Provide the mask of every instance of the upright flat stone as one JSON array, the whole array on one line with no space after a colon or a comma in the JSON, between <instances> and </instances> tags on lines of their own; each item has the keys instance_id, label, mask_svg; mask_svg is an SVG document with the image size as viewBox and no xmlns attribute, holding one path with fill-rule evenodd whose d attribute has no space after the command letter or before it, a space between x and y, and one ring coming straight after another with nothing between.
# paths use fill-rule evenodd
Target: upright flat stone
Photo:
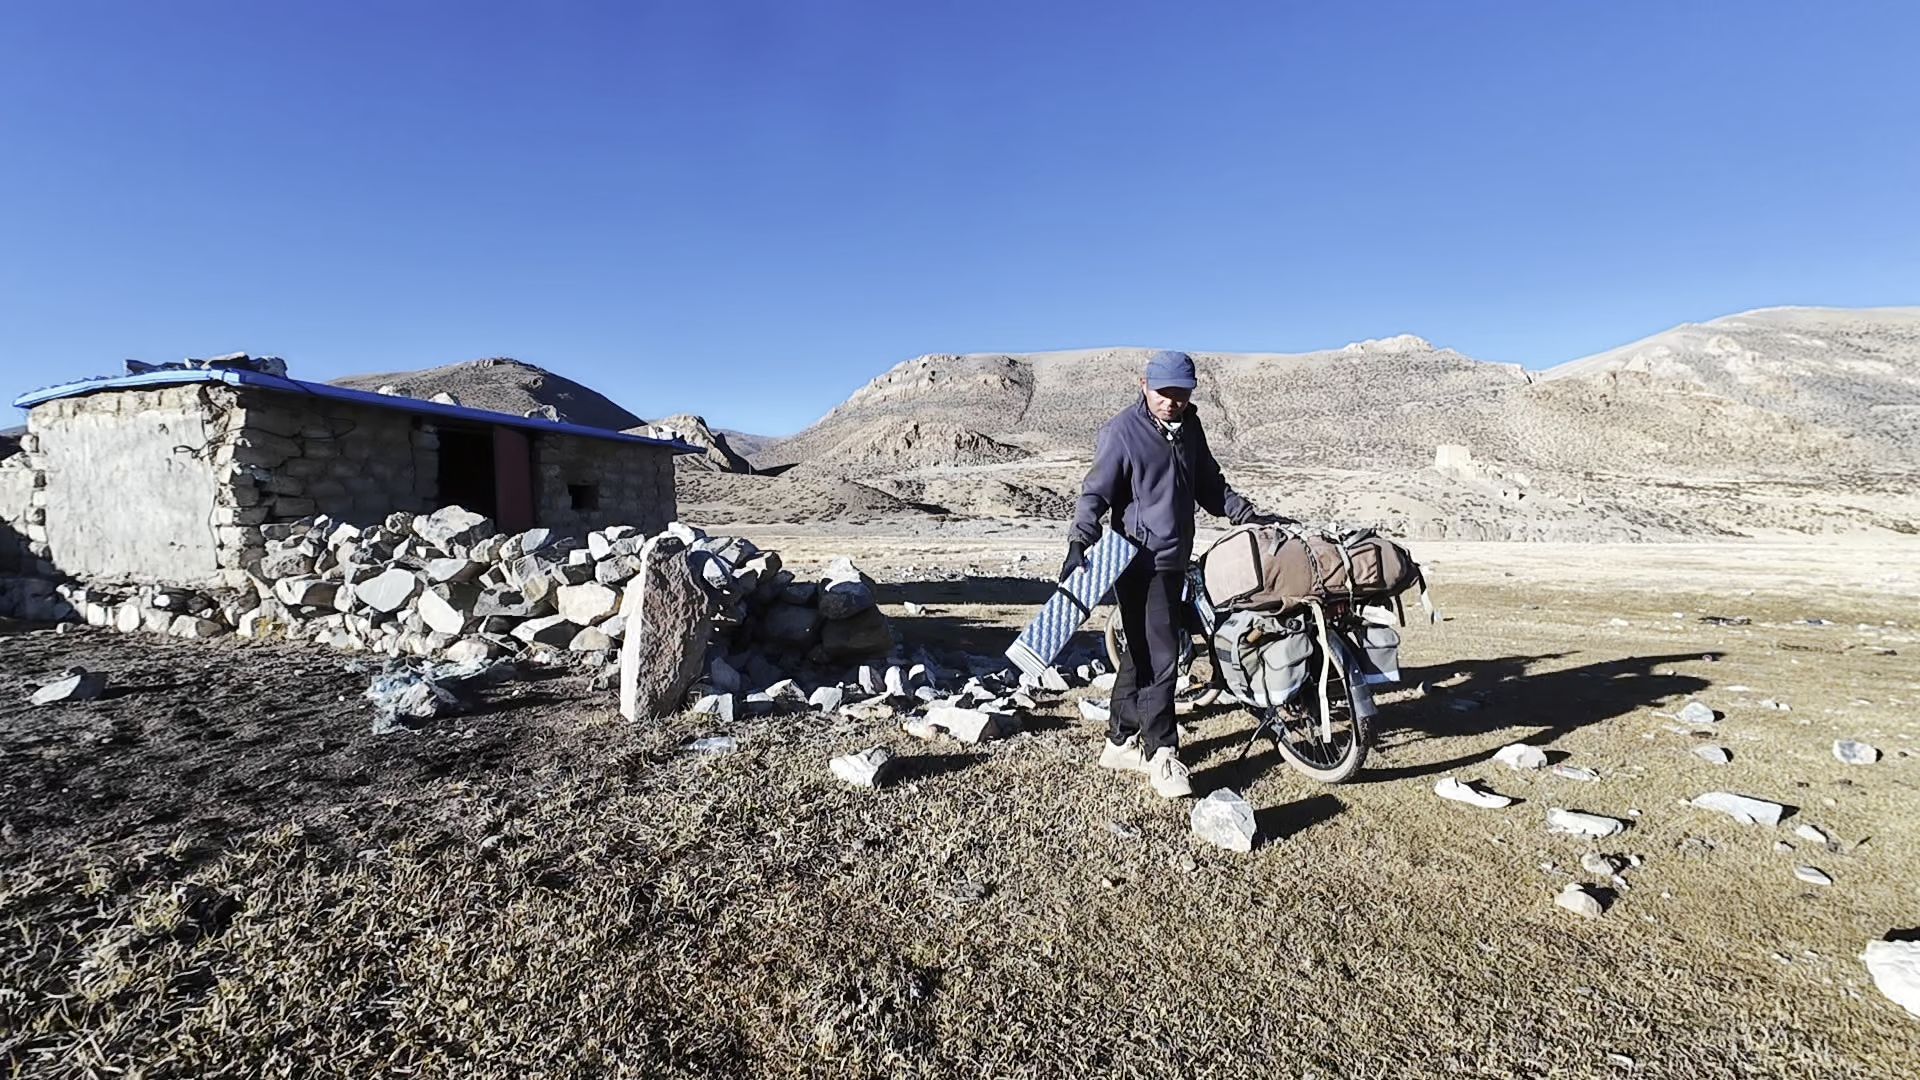
<instances>
[{"instance_id":1,"label":"upright flat stone","mask_svg":"<svg viewBox=\"0 0 1920 1080\"><path fill-rule=\"evenodd\" d=\"M685 543L667 532L651 538L640 552L641 570L626 586L621 613L627 617L621 652L621 712L630 720L664 717L678 712L686 692L702 671L710 633L709 599L693 569Z\"/></svg>"}]
</instances>

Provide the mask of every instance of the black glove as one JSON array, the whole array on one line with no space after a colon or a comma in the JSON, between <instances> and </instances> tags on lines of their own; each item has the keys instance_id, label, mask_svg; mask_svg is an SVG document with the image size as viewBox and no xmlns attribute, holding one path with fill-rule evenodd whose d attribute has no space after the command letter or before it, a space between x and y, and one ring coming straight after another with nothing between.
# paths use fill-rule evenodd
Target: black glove
<instances>
[{"instance_id":1,"label":"black glove","mask_svg":"<svg viewBox=\"0 0 1920 1080\"><path fill-rule=\"evenodd\" d=\"M1085 544L1077 540L1069 542L1066 558L1061 569L1058 580L1064 582L1073 572L1086 564L1085 553Z\"/></svg>"},{"instance_id":2,"label":"black glove","mask_svg":"<svg viewBox=\"0 0 1920 1080\"><path fill-rule=\"evenodd\" d=\"M1300 523L1296 520L1281 515L1265 513L1256 513L1246 523L1258 526L1275 526L1296 525Z\"/></svg>"}]
</instances>

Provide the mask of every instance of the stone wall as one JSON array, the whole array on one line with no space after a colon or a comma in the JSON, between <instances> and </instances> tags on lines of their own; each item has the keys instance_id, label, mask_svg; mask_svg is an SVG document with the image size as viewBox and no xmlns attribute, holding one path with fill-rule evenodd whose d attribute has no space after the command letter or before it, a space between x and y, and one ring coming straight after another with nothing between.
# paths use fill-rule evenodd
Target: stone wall
<instances>
[{"instance_id":1,"label":"stone wall","mask_svg":"<svg viewBox=\"0 0 1920 1080\"><path fill-rule=\"evenodd\" d=\"M424 512L435 508L438 459L438 437L406 412L244 388L221 417L221 442L214 459L227 475L216 517L222 567L239 570L263 553L261 525L295 521L319 515L361 526L378 523L395 511Z\"/></svg>"},{"instance_id":2,"label":"stone wall","mask_svg":"<svg viewBox=\"0 0 1920 1080\"><path fill-rule=\"evenodd\" d=\"M677 517L672 454L662 447L539 433L532 439L535 514L538 525L576 536L617 524L631 525L649 534L657 533Z\"/></svg>"},{"instance_id":3,"label":"stone wall","mask_svg":"<svg viewBox=\"0 0 1920 1080\"><path fill-rule=\"evenodd\" d=\"M21 452L0 469L0 573L17 571L102 580L142 580L184 585L240 585L267 550L261 527L316 518L367 527L397 512L428 513L440 507L440 433L432 417L318 397L214 384L141 390L120 390L47 402L32 409ZM655 533L676 517L671 453L658 447L537 433L530 440L535 524L573 538L619 523ZM28 553L10 561L9 524L27 541Z\"/></svg>"},{"instance_id":4,"label":"stone wall","mask_svg":"<svg viewBox=\"0 0 1920 1080\"><path fill-rule=\"evenodd\" d=\"M0 461L0 574L16 574L25 567L28 557L25 529L27 520L34 505L34 493L39 487L44 474L31 467L26 455L17 453Z\"/></svg>"},{"instance_id":5,"label":"stone wall","mask_svg":"<svg viewBox=\"0 0 1920 1080\"><path fill-rule=\"evenodd\" d=\"M24 530L34 549L67 575L145 578L193 583L213 580L220 570L215 495L220 486L211 452L221 391L211 387L189 386L102 393L47 402L31 409L22 449L31 469L39 473Z\"/></svg>"}]
</instances>

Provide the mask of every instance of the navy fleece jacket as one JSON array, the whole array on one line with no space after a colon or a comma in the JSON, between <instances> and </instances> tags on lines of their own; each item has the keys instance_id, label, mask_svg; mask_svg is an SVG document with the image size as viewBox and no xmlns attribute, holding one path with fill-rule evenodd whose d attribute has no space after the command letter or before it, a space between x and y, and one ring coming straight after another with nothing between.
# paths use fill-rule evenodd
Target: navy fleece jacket
<instances>
[{"instance_id":1,"label":"navy fleece jacket","mask_svg":"<svg viewBox=\"0 0 1920 1080\"><path fill-rule=\"evenodd\" d=\"M1178 434L1170 440L1141 399L1106 423L1098 433L1094 460L1078 500L1070 538L1090 546L1100 537L1100 518L1111 511L1114 527L1150 553L1156 570L1183 569L1192 555L1195 506L1242 525L1260 513L1228 485L1209 447L1196 410L1189 406Z\"/></svg>"}]
</instances>

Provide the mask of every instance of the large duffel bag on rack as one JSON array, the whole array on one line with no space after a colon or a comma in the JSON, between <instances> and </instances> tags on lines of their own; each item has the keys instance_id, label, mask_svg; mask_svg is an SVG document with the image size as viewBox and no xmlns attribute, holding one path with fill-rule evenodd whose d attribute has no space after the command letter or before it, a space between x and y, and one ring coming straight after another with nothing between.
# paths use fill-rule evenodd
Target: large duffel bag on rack
<instances>
[{"instance_id":1,"label":"large duffel bag on rack","mask_svg":"<svg viewBox=\"0 0 1920 1080\"><path fill-rule=\"evenodd\" d=\"M1354 530L1337 535L1278 526L1244 526L1226 534L1203 554L1202 572L1209 600L1221 610L1287 611L1306 603L1343 599L1358 602L1384 602L1423 582L1420 568L1405 548L1369 530Z\"/></svg>"}]
</instances>

